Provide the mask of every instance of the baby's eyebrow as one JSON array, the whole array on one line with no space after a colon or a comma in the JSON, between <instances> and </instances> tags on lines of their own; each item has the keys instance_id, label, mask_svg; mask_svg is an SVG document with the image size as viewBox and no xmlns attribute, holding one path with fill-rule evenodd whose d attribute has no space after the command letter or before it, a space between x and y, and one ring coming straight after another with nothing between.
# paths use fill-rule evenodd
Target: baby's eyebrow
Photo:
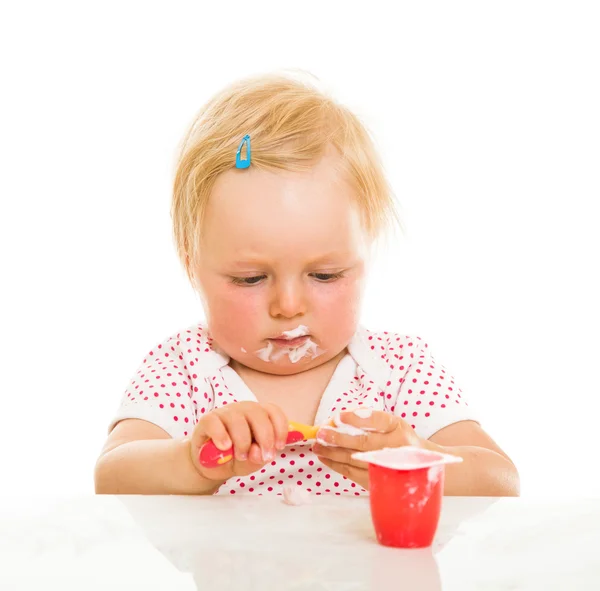
<instances>
[{"instance_id":1,"label":"baby's eyebrow","mask_svg":"<svg viewBox=\"0 0 600 591\"><path fill-rule=\"evenodd\" d=\"M335 251L318 256L310 261L311 264L318 263L333 261L333 262L337 262L343 259L348 258L348 255Z\"/></svg>"},{"instance_id":2,"label":"baby's eyebrow","mask_svg":"<svg viewBox=\"0 0 600 591\"><path fill-rule=\"evenodd\" d=\"M232 266L239 267L250 267L263 266L269 264L266 261L257 257L247 257L245 258L240 258L235 260L231 262Z\"/></svg>"},{"instance_id":3,"label":"baby's eyebrow","mask_svg":"<svg viewBox=\"0 0 600 591\"><path fill-rule=\"evenodd\" d=\"M306 261L307 266L308 266L320 263L339 263L343 261L348 261L354 258L347 254L337 251L333 251L311 258ZM232 266L240 268L248 267L267 266L272 266L271 262L268 261L257 256L248 256L246 257L241 257L232 262Z\"/></svg>"}]
</instances>

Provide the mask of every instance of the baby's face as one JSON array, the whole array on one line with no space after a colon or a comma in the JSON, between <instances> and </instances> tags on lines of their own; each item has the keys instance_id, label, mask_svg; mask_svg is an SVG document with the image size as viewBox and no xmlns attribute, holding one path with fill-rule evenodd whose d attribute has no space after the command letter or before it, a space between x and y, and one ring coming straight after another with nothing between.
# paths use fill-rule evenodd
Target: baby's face
<instances>
[{"instance_id":1,"label":"baby's face","mask_svg":"<svg viewBox=\"0 0 600 591\"><path fill-rule=\"evenodd\" d=\"M246 366L262 372L285 375L307 370L333 358L346 347L356 329L359 318L369 243L361 225L359 212L353 202L352 188L335 168L339 158L330 152L309 172L269 172L253 169L228 171L217 179L207 211L200 260L195 272L201 291L209 328L216 344L233 359ZM294 330L300 326L307 327L295 332L308 334L288 345L274 339L286 331Z\"/></svg>"}]
</instances>

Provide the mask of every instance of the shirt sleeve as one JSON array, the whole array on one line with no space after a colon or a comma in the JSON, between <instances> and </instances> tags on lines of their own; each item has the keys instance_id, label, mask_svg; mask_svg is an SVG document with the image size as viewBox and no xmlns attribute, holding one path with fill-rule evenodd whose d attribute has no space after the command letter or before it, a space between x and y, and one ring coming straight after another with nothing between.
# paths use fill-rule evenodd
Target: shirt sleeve
<instances>
[{"instance_id":1,"label":"shirt sleeve","mask_svg":"<svg viewBox=\"0 0 600 591\"><path fill-rule=\"evenodd\" d=\"M394 339L389 339L391 349L386 356L392 361L392 386L398 393L388 403L389 410L410 424L421 438L428 439L441 429L457 422L468 420L478 421L475 413L467 401L461 388L447 369L434 358L427 343L419 337L412 337L395 335Z\"/></svg>"},{"instance_id":2,"label":"shirt sleeve","mask_svg":"<svg viewBox=\"0 0 600 591\"><path fill-rule=\"evenodd\" d=\"M212 401L212 391L208 382L196 373L194 363L197 364L200 347L192 349L187 341L201 337L189 330L170 337L155 347L146 355L123 394L119 408L109 424L109 433L119 421L132 418L145 420L162 428L174 439L190 435L200 413L206 412L208 404Z\"/></svg>"}]
</instances>

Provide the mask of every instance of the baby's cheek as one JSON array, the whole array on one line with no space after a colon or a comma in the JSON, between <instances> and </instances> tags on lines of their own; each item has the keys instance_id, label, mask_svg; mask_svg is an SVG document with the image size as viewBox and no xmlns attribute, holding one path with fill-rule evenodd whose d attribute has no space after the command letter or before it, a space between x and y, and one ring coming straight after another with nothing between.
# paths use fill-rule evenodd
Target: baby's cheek
<instances>
[{"instance_id":1,"label":"baby's cheek","mask_svg":"<svg viewBox=\"0 0 600 591\"><path fill-rule=\"evenodd\" d=\"M213 300L210 317L211 330L216 340L224 346L236 346L240 343L254 342L259 331L260 313L260 304L257 297L250 293L246 295L239 289L237 293L223 292ZM242 290L246 293L251 290Z\"/></svg>"},{"instance_id":2,"label":"baby's cheek","mask_svg":"<svg viewBox=\"0 0 600 591\"><path fill-rule=\"evenodd\" d=\"M315 311L321 327L326 327L326 332L333 337L338 335L342 340L353 333L360 314L360 286L354 283L338 284L332 284L328 290L323 290L315 295Z\"/></svg>"}]
</instances>

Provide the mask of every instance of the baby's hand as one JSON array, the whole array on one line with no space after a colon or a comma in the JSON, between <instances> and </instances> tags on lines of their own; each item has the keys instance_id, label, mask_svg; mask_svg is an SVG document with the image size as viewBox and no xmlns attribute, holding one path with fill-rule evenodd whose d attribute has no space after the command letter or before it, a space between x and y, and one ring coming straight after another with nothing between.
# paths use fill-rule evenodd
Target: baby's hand
<instances>
[{"instance_id":1,"label":"baby's hand","mask_svg":"<svg viewBox=\"0 0 600 591\"><path fill-rule=\"evenodd\" d=\"M245 476L260 469L267 463L273 460L277 450L284 449L288 431L288 419L277 405L245 401L231 404L214 410L203 416L194 429L191 440L191 450L192 460L197 471L205 478L212 480L226 480L233 476ZM233 446L235 458L215 468L207 468L199 463L200 449L210 438L219 450L225 451Z\"/></svg>"},{"instance_id":2,"label":"baby's hand","mask_svg":"<svg viewBox=\"0 0 600 591\"><path fill-rule=\"evenodd\" d=\"M313 451L325 465L367 489L369 488L368 465L361 461L353 459L352 455L358 451L368 451L382 449L388 447L398 447L407 446L426 447L427 443L420 439L410 425L400 418L386 412L363 408L352 411L343 412L330 424L322 426L317 435L317 440L313 447Z\"/></svg>"}]
</instances>

